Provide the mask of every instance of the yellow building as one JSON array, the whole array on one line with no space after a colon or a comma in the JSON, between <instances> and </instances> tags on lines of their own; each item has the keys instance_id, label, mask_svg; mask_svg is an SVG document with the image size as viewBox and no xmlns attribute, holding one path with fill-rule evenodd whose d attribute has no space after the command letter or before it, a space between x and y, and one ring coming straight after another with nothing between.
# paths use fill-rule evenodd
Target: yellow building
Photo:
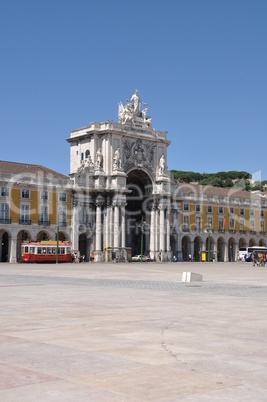
<instances>
[{"instance_id":1,"label":"yellow building","mask_svg":"<svg viewBox=\"0 0 267 402\"><path fill-rule=\"evenodd\" d=\"M62 240L70 240L71 216L72 192L72 182L68 177L45 167L38 165L0 161L0 185L1 189L0 200L0 236L1 240L0 257L0 261L17 262L20 258L20 248L22 240L41 240L54 239L59 228L59 235Z\"/></svg>"}]
</instances>

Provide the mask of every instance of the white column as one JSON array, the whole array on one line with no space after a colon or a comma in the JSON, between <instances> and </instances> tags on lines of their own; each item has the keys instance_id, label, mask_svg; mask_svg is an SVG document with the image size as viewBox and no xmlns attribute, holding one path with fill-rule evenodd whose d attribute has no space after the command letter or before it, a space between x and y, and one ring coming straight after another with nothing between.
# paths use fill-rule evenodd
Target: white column
<instances>
[{"instance_id":1,"label":"white column","mask_svg":"<svg viewBox=\"0 0 267 402\"><path fill-rule=\"evenodd\" d=\"M15 237L11 237L10 241L10 245L9 262L12 263L16 263L17 261L17 238Z\"/></svg>"},{"instance_id":2,"label":"white column","mask_svg":"<svg viewBox=\"0 0 267 402\"><path fill-rule=\"evenodd\" d=\"M112 226L111 217L111 206L108 201L106 208L106 212L105 227L105 248L110 247L111 247L111 240L110 242L111 236L111 230Z\"/></svg>"},{"instance_id":3,"label":"white column","mask_svg":"<svg viewBox=\"0 0 267 402\"><path fill-rule=\"evenodd\" d=\"M120 235L119 220L119 205L116 201L114 204L114 248L118 248L119 246Z\"/></svg>"},{"instance_id":4,"label":"white column","mask_svg":"<svg viewBox=\"0 0 267 402\"><path fill-rule=\"evenodd\" d=\"M126 242L125 224L125 209L126 203L122 203L121 210L121 247L124 248L125 248Z\"/></svg>"},{"instance_id":5,"label":"white column","mask_svg":"<svg viewBox=\"0 0 267 402\"><path fill-rule=\"evenodd\" d=\"M153 259L156 257L155 254L155 205L153 204L151 208L151 212L150 227L150 258Z\"/></svg>"},{"instance_id":6,"label":"white column","mask_svg":"<svg viewBox=\"0 0 267 402\"><path fill-rule=\"evenodd\" d=\"M101 251L101 241L102 229L101 214L102 210L101 212L102 203L100 202L96 202L96 240L95 245L96 251Z\"/></svg>"},{"instance_id":7,"label":"white column","mask_svg":"<svg viewBox=\"0 0 267 402\"><path fill-rule=\"evenodd\" d=\"M166 213L166 248L167 252L170 252L170 210L171 209L167 208Z\"/></svg>"},{"instance_id":8,"label":"white column","mask_svg":"<svg viewBox=\"0 0 267 402\"><path fill-rule=\"evenodd\" d=\"M78 229L79 225L79 206L77 201L74 201L72 207L72 234L71 238L72 244L72 248L73 252L79 252L79 233Z\"/></svg>"},{"instance_id":9,"label":"white column","mask_svg":"<svg viewBox=\"0 0 267 402\"><path fill-rule=\"evenodd\" d=\"M165 213L164 206L162 205L159 206L160 212L160 222L159 226L160 236L160 242L159 247L161 252L163 253L165 250L165 237L164 216L164 211Z\"/></svg>"}]
</instances>

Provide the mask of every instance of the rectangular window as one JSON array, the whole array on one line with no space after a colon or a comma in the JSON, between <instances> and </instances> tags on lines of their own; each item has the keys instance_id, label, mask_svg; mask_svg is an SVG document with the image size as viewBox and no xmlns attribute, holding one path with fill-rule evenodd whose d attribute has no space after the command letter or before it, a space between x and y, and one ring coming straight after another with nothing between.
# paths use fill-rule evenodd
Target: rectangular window
<instances>
[{"instance_id":1,"label":"rectangular window","mask_svg":"<svg viewBox=\"0 0 267 402\"><path fill-rule=\"evenodd\" d=\"M4 197L9 196L9 188L7 187L1 187L1 196Z\"/></svg>"},{"instance_id":2,"label":"rectangular window","mask_svg":"<svg viewBox=\"0 0 267 402\"><path fill-rule=\"evenodd\" d=\"M219 231L222 231L224 228L224 219L222 218L220 218L218 223L219 223L218 227Z\"/></svg>"},{"instance_id":3,"label":"rectangular window","mask_svg":"<svg viewBox=\"0 0 267 402\"><path fill-rule=\"evenodd\" d=\"M264 211L262 209L260 212L260 216L263 217L264 217Z\"/></svg>"},{"instance_id":4,"label":"rectangular window","mask_svg":"<svg viewBox=\"0 0 267 402\"><path fill-rule=\"evenodd\" d=\"M1 221L5 221L3 220L9 219L9 205L4 203L1 203L1 207L0 214Z\"/></svg>"},{"instance_id":5,"label":"rectangular window","mask_svg":"<svg viewBox=\"0 0 267 402\"><path fill-rule=\"evenodd\" d=\"M30 191L27 189L22 189L22 193L21 194L22 198L27 199L31 198L30 197Z\"/></svg>"},{"instance_id":6,"label":"rectangular window","mask_svg":"<svg viewBox=\"0 0 267 402\"><path fill-rule=\"evenodd\" d=\"M207 213L212 213L212 206L208 206L207 211L209 212Z\"/></svg>"},{"instance_id":7,"label":"rectangular window","mask_svg":"<svg viewBox=\"0 0 267 402\"><path fill-rule=\"evenodd\" d=\"M241 208L240 211L240 216L244 216L244 209Z\"/></svg>"},{"instance_id":8,"label":"rectangular window","mask_svg":"<svg viewBox=\"0 0 267 402\"><path fill-rule=\"evenodd\" d=\"M220 206L219 208L219 212L220 214L224 213L224 208Z\"/></svg>"},{"instance_id":9,"label":"rectangular window","mask_svg":"<svg viewBox=\"0 0 267 402\"><path fill-rule=\"evenodd\" d=\"M196 207L196 212L200 212L200 205L198 204L194 207Z\"/></svg>"},{"instance_id":10,"label":"rectangular window","mask_svg":"<svg viewBox=\"0 0 267 402\"><path fill-rule=\"evenodd\" d=\"M250 215L253 216L254 216L254 210L252 208L250 211Z\"/></svg>"},{"instance_id":11,"label":"rectangular window","mask_svg":"<svg viewBox=\"0 0 267 402\"><path fill-rule=\"evenodd\" d=\"M188 231L189 229L189 216L184 216L184 229L183 227L184 231Z\"/></svg>"},{"instance_id":12,"label":"rectangular window","mask_svg":"<svg viewBox=\"0 0 267 402\"><path fill-rule=\"evenodd\" d=\"M87 209L83 209L83 222L84 224L88 224L89 222L89 217ZM171 214L170 217L171 215L173 219L173 217Z\"/></svg>"},{"instance_id":13,"label":"rectangular window","mask_svg":"<svg viewBox=\"0 0 267 402\"><path fill-rule=\"evenodd\" d=\"M41 205L40 215L40 219L41 223L48 222L48 207L44 205L42 207Z\"/></svg>"},{"instance_id":14,"label":"rectangular window","mask_svg":"<svg viewBox=\"0 0 267 402\"><path fill-rule=\"evenodd\" d=\"M199 231L201 230L201 217L196 217L196 230Z\"/></svg>"},{"instance_id":15,"label":"rectangular window","mask_svg":"<svg viewBox=\"0 0 267 402\"><path fill-rule=\"evenodd\" d=\"M234 214L234 208L232 207L230 207L230 214Z\"/></svg>"},{"instance_id":16,"label":"rectangular window","mask_svg":"<svg viewBox=\"0 0 267 402\"><path fill-rule=\"evenodd\" d=\"M30 219L30 209L29 205L21 205L21 221L24 222L28 222Z\"/></svg>"},{"instance_id":17,"label":"rectangular window","mask_svg":"<svg viewBox=\"0 0 267 402\"><path fill-rule=\"evenodd\" d=\"M66 193L60 193L59 196L59 201L66 202Z\"/></svg>"},{"instance_id":18,"label":"rectangular window","mask_svg":"<svg viewBox=\"0 0 267 402\"><path fill-rule=\"evenodd\" d=\"M250 231L254 231L254 220L251 220L250 223Z\"/></svg>"},{"instance_id":19,"label":"rectangular window","mask_svg":"<svg viewBox=\"0 0 267 402\"><path fill-rule=\"evenodd\" d=\"M187 204L184 204L184 211L189 211L189 204L185 203Z\"/></svg>"},{"instance_id":20,"label":"rectangular window","mask_svg":"<svg viewBox=\"0 0 267 402\"><path fill-rule=\"evenodd\" d=\"M243 231L244 231L245 227L244 226L244 220L242 219L240 219L240 230Z\"/></svg>"},{"instance_id":21,"label":"rectangular window","mask_svg":"<svg viewBox=\"0 0 267 402\"><path fill-rule=\"evenodd\" d=\"M208 220L208 229L212 229L213 227L213 221L212 217L209 217Z\"/></svg>"},{"instance_id":22,"label":"rectangular window","mask_svg":"<svg viewBox=\"0 0 267 402\"><path fill-rule=\"evenodd\" d=\"M44 200L48 200L48 192L46 191L42 191L41 194L41 199Z\"/></svg>"},{"instance_id":23,"label":"rectangular window","mask_svg":"<svg viewBox=\"0 0 267 402\"><path fill-rule=\"evenodd\" d=\"M234 219L230 219L229 222L229 226L230 230L234 230L235 224L235 220Z\"/></svg>"}]
</instances>

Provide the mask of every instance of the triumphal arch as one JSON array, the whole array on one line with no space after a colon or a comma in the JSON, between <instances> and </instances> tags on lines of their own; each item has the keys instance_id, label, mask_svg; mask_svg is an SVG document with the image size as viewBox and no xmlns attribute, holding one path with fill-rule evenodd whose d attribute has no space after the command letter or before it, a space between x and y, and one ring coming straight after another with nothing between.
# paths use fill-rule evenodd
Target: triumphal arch
<instances>
[{"instance_id":1,"label":"triumphal arch","mask_svg":"<svg viewBox=\"0 0 267 402\"><path fill-rule=\"evenodd\" d=\"M140 99L137 89L134 94L124 104L120 102L118 109L118 122L109 121L92 123L88 126L73 130L68 141L70 145L70 176L74 182L73 205L73 232L72 237L73 249L88 256L93 252L95 261L130 260L132 254L140 254L149 255L152 260L166 261L172 258L171 237L174 245L178 242L171 234L170 216L171 210L171 177L167 170L167 148L170 143L167 139L167 133L155 130L152 126L152 120L148 113L147 104Z\"/></svg>"}]
</instances>

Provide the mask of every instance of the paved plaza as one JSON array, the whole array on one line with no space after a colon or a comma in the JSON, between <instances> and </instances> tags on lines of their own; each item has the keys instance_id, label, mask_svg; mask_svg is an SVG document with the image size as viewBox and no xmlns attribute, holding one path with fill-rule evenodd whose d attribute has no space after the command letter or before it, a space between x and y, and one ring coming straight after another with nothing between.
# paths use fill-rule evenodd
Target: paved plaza
<instances>
[{"instance_id":1,"label":"paved plaza","mask_svg":"<svg viewBox=\"0 0 267 402\"><path fill-rule=\"evenodd\" d=\"M121 263L99 264L93 263L46 265L28 265L1 263L0 268L1 309L0 328L1 349L0 358L0 400L7 402L66 402L105 401L118 402L225 401L256 402L267 401L267 268L252 267L251 263ZM203 275L203 281L182 283L182 274L185 270Z\"/></svg>"}]
</instances>

